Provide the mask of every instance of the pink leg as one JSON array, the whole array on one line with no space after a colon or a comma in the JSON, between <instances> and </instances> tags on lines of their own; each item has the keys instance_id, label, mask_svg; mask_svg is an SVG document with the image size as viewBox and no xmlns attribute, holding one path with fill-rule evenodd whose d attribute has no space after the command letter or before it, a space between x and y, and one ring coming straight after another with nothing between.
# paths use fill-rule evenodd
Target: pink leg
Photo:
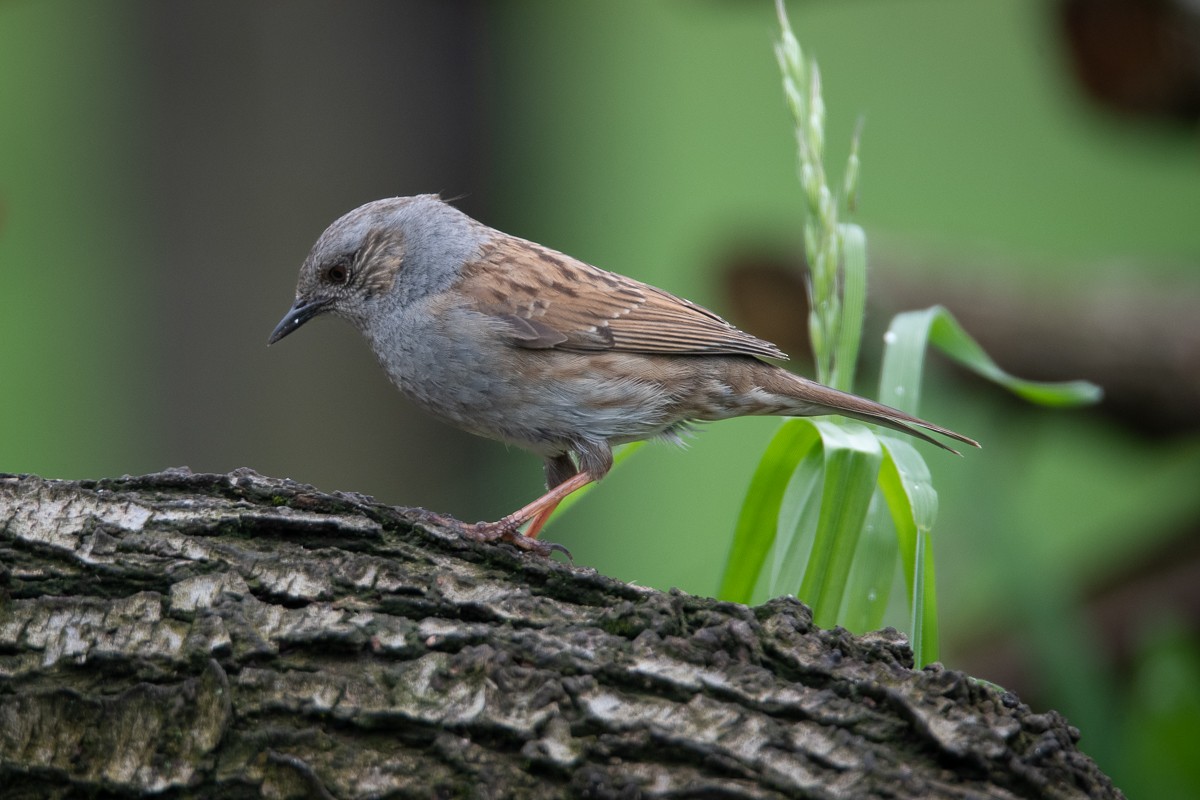
<instances>
[{"instance_id":1,"label":"pink leg","mask_svg":"<svg viewBox=\"0 0 1200 800\"><path fill-rule=\"evenodd\" d=\"M581 471L522 508L493 523L479 523L464 528L464 534L478 541L507 541L523 549L537 552L547 556L556 549L567 552L559 545L545 543L535 538L551 513L565 497L594 480L587 471ZM532 519L528 534L523 536L518 533L519 526Z\"/></svg>"},{"instance_id":2,"label":"pink leg","mask_svg":"<svg viewBox=\"0 0 1200 800\"><path fill-rule=\"evenodd\" d=\"M581 471L522 508L494 523L488 523L487 527L495 527L499 529L514 530L527 521L533 519L537 527L525 535L534 538L550 514L564 498L594 480L587 471Z\"/></svg>"},{"instance_id":3,"label":"pink leg","mask_svg":"<svg viewBox=\"0 0 1200 800\"><path fill-rule=\"evenodd\" d=\"M562 500L560 500L545 508L541 511L533 518L524 532L525 536L532 539L536 539L544 526L549 520Z\"/></svg>"}]
</instances>

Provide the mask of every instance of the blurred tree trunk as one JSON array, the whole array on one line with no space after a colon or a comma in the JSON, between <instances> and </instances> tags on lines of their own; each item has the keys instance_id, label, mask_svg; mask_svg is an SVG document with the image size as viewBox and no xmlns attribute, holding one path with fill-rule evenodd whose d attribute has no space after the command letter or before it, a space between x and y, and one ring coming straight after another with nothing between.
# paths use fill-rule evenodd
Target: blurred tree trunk
<instances>
[{"instance_id":1,"label":"blurred tree trunk","mask_svg":"<svg viewBox=\"0 0 1200 800\"><path fill-rule=\"evenodd\" d=\"M1079 734L1054 712L1036 715L1014 697L942 668L912 671L910 651L894 631L857 636L814 628L808 609L792 599L754 608L622 584L585 569L461 539L449 532L413 524L420 515L255 474L203 475L180 471L102 481L66 482L0 475L0 782L6 798L87 796L132 797L159 791L173 797L965 797L1120 797L1109 781L1075 746Z\"/></svg>"}]
</instances>

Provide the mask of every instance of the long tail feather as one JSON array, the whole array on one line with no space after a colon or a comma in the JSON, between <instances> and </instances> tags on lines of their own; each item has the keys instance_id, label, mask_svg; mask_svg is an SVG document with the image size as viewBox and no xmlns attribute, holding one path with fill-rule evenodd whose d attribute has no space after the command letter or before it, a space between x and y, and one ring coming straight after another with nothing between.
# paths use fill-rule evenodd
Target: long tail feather
<instances>
[{"instance_id":1,"label":"long tail feather","mask_svg":"<svg viewBox=\"0 0 1200 800\"><path fill-rule=\"evenodd\" d=\"M839 391L780 369L779 373L787 377L768 387L763 387L798 401L795 409L791 412L800 415L812 415L828 413L838 414L869 423L876 424L905 433L959 455L958 451L925 432L929 431L973 447L981 447L977 441L956 432L893 408L859 396Z\"/></svg>"}]
</instances>

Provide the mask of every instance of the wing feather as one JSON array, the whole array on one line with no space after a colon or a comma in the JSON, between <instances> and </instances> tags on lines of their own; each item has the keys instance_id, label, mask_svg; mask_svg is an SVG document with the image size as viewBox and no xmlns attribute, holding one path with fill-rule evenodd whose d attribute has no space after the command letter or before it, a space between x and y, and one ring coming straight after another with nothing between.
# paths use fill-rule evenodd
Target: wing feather
<instances>
[{"instance_id":1,"label":"wing feather","mask_svg":"<svg viewBox=\"0 0 1200 800\"><path fill-rule=\"evenodd\" d=\"M736 328L711 311L642 282L588 265L535 243L498 233L483 248L480 257L466 268L460 288L481 311L508 322L516 346L577 351L613 350L644 353L707 354L740 354L772 358L787 358L776 346Z\"/></svg>"}]
</instances>

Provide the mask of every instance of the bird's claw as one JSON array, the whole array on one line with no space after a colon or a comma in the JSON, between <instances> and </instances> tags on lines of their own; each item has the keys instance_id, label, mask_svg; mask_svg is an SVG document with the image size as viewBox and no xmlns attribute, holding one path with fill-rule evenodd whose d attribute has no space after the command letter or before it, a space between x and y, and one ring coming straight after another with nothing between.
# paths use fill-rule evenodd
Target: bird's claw
<instances>
[{"instance_id":1,"label":"bird's claw","mask_svg":"<svg viewBox=\"0 0 1200 800\"><path fill-rule=\"evenodd\" d=\"M415 513L420 522L452 530L472 541L484 543L507 542L521 550L543 557L548 557L555 552L563 553L568 560L573 562L573 558L569 550L562 545L526 536L520 533L520 525L506 520L495 522L478 522L474 524L468 524L449 516L422 509L414 509L409 513Z\"/></svg>"},{"instance_id":2,"label":"bird's claw","mask_svg":"<svg viewBox=\"0 0 1200 800\"><path fill-rule=\"evenodd\" d=\"M504 520L497 522L479 522L472 525L463 525L461 530L466 537L479 542L507 542L522 550L547 558L554 552L562 552L569 561L573 561L570 551L562 545L526 536L519 532L519 525Z\"/></svg>"}]
</instances>

